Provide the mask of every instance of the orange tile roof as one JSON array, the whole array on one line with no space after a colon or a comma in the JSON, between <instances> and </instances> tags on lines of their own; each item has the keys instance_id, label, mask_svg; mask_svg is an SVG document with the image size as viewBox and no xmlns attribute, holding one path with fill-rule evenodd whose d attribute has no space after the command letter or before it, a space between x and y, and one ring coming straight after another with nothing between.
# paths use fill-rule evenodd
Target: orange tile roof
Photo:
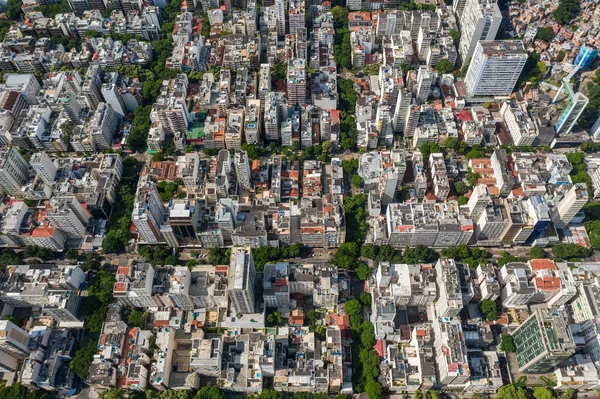
<instances>
[{"instance_id":1,"label":"orange tile roof","mask_svg":"<svg viewBox=\"0 0 600 399\"><path fill-rule=\"evenodd\" d=\"M34 237L41 237L39 238L46 237L51 237L54 235L55 229L52 227L47 226L49 225L44 225L33 230L31 236Z\"/></svg>"},{"instance_id":2,"label":"orange tile roof","mask_svg":"<svg viewBox=\"0 0 600 399\"><path fill-rule=\"evenodd\" d=\"M560 278L556 277L538 277L535 279L535 283L536 287L540 290L549 291L560 289L561 286L560 282Z\"/></svg>"},{"instance_id":3,"label":"orange tile roof","mask_svg":"<svg viewBox=\"0 0 600 399\"><path fill-rule=\"evenodd\" d=\"M371 13L369 12L352 12L348 14L348 20L351 21L356 21L354 20L363 21L367 21L371 20ZM358 20L357 17L361 17Z\"/></svg>"},{"instance_id":4,"label":"orange tile roof","mask_svg":"<svg viewBox=\"0 0 600 399\"><path fill-rule=\"evenodd\" d=\"M118 282L116 283L115 283L113 292L125 292L127 288L127 283L123 282Z\"/></svg>"},{"instance_id":5,"label":"orange tile roof","mask_svg":"<svg viewBox=\"0 0 600 399\"><path fill-rule=\"evenodd\" d=\"M544 259L533 259L535 260L530 260L530 267L531 267L533 271L545 270L546 269L555 270L557 269L555 264L552 260Z\"/></svg>"}]
</instances>

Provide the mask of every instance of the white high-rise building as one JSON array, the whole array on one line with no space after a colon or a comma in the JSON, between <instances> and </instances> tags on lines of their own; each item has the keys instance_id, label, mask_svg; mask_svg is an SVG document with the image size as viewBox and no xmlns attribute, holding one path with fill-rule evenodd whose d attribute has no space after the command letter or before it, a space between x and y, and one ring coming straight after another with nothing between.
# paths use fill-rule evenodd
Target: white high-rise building
<instances>
[{"instance_id":1,"label":"white high-rise building","mask_svg":"<svg viewBox=\"0 0 600 399\"><path fill-rule=\"evenodd\" d=\"M0 148L0 190L8 194L15 195L21 191L22 186L26 184L29 179L29 172L31 169L29 165L21 155L15 146L8 148Z\"/></svg>"},{"instance_id":2,"label":"white high-rise building","mask_svg":"<svg viewBox=\"0 0 600 399\"><path fill-rule=\"evenodd\" d=\"M164 205L155 184L149 180L147 175L141 177L134 201L134 208L132 214L132 220L142 238L148 243L157 243L161 241L160 227L165 211Z\"/></svg>"},{"instance_id":3,"label":"white high-rise building","mask_svg":"<svg viewBox=\"0 0 600 399\"><path fill-rule=\"evenodd\" d=\"M289 34L297 34L298 30L304 28L306 24L305 15L305 2L302 0L289 0Z\"/></svg>"},{"instance_id":4,"label":"white high-rise building","mask_svg":"<svg viewBox=\"0 0 600 399\"><path fill-rule=\"evenodd\" d=\"M247 190L250 189L251 183L251 171L248 156L246 151L240 150L236 150L234 158L234 164L237 180L240 187Z\"/></svg>"},{"instance_id":5,"label":"white high-rise building","mask_svg":"<svg viewBox=\"0 0 600 399\"><path fill-rule=\"evenodd\" d=\"M559 134L569 134L580 116L589 103L589 99L583 94L579 92L573 94L573 93L569 85L565 85L565 88L569 97L569 103L563 113L559 118L555 126L556 132Z\"/></svg>"},{"instance_id":6,"label":"white high-rise building","mask_svg":"<svg viewBox=\"0 0 600 399\"><path fill-rule=\"evenodd\" d=\"M480 216L475 228L475 234L479 245L499 245L506 234L512 225L507 208L506 202L498 201L492 201L492 205L487 206Z\"/></svg>"},{"instance_id":7,"label":"white high-rise building","mask_svg":"<svg viewBox=\"0 0 600 399\"><path fill-rule=\"evenodd\" d=\"M285 22L286 21L285 14L285 4L286 0L276 0L274 5L276 13L276 23L277 35L282 38L286 33Z\"/></svg>"},{"instance_id":8,"label":"white high-rise building","mask_svg":"<svg viewBox=\"0 0 600 399\"><path fill-rule=\"evenodd\" d=\"M574 184L561 200L556 205L553 211L552 218L555 227L560 228L566 227L587 202L589 198L586 185L582 183Z\"/></svg>"},{"instance_id":9,"label":"white high-rise building","mask_svg":"<svg viewBox=\"0 0 600 399\"><path fill-rule=\"evenodd\" d=\"M250 247L232 247L228 276L228 291L230 300L234 310L239 313L246 314L254 313L255 296L254 289L256 278L256 271Z\"/></svg>"},{"instance_id":10,"label":"white high-rise building","mask_svg":"<svg viewBox=\"0 0 600 399\"><path fill-rule=\"evenodd\" d=\"M461 20L466 4L466 0L453 0L452 8L457 19L459 21Z\"/></svg>"},{"instance_id":11,"label":"white high-rise building","mask_svg":"<svg viewBox=\"0 0 600 399\"><path fill-rule=\"evenodd\" d=\"M46 214L46 219L56 228L62 231L70 238L82 238L85 234L90 218L89 214L74 196L67 196L65 197L56 197L52 199L50 203L51 207Z\"/></svg>"},{"instance_id":12,"label":"white high-rise building","mask_svg":"<svg viewBox=\"0 0 600 399\"><path fill-rule=\"evenodd\" d=\"M245 112L245 124L244 131L247 144L252 144L254 145L258 143L261 129L261 118L260 114L261 106L261 101L257 99L248 99L247 102Z\"/></svg>"},{"instance_id":13,"label":"white high-rise building","mask_svg":"<svg viewBox=\"0 0 600 399\"><path fill-rule=\"evenodd\" d=\"M479 220L479 219L483 212L485 212L486 208L492 201L486 186L482 184L478 184L474 189L471 195L467 204L469 211L469 217L473 220Z\"/></svg>"},{"instance_id":14,"label":"white high-rise building","mask_svg":"<svg viewBox=\"0 0 600 399\"><path fill-rule=\"evenodd\" d=\"M118 118L117 114L113 109L111 105L103 102L100 102L89 124L90 133L99 150L106 150L112 146L112 141L118 122L117 118Z\"/></svg>"},{"instance_id":15,"label":"white high-rise building","mask_svg":"<svg viewBox=\"0 0 600 399\"><path fill-rule=\"evenodd\" d=\"M435 268L439 295L435 305L436 313L437 317L457 317L463 307L463 298L461 290L461 285L459 276L457 266L454 260L450 258L442 258L437 261Z\"/></svg>"},{"instance_id":16,"label":"white high-rise building","mask_svg":"<svg viewBox=\"0 0 600 399\"><path fill-rule=\"evenodd\" d=\"M513 108L509 102L505 101L500 110L500 114L504 119L508 132L512 139L514 145L519 146L532 146L538 134L538 127L534 120L529 115L525 104L519 104Z\"/></svg>"},{"instance_id":17,"label":"white high-rise building","mask_svg":"<svg viewBox=\"0 0 600 399\"><path fill-rule=\"evenodd\" d=\"M306 100L306 63L304 59L297 58L288 61L287 80L287 91L289 104L293 106L297 104L305 104Z\"/></svg>"},{"instance_id":18,"label":"white high-rise building","mask_svg":"<svg viewBox=\"0 0 600 399\"><path fill-rule=\"evenodd\" d=\"M123 100L119 92L118 82L119 78L119 73L114 72L107 74L109 80L108 83L103 84L101 88L101 93L104 98L106 103L110 104L115 112L122 118L125 114L125 110L126 108Z\"/></svg>"},{"instance_id":19,"label":"white high-rise building","mask_svg":"<svg viewBox=\"0 0 600 399\"><path fill-rule=\"evenodd\" d=\"M600 117L598 117L598 118L590 130L590 134L593 138L597 140L600 139Z\"/></svg>"},{"instance_id":20,"label":"white high-rise building","mask_svg":"<svg viewBox=\"0 0 600 399\"><path fill-rule=\"evenodd\" d=\"M265 95L264 120L266 140L278 140L279 138L280 112L279 111L280 105L278 101L281 95L276 92L269 91Z\"/></svg>"},{"instance_id":21,"label":"white high-rise building","mask_svg":"<svg viewBox=\"0 0 600 399\"><path fill-rule=\"evenodd\" d=\"M470 96L507 96L511 94L523 68L527 60L527 53L523 45L522 41L479 41L474 53L465 78L465 85Z\"/></svg>"},{"instance_id":22,"label":"white high-rise building","mask_svg":"<svg viewBox=\"0 0 600 399\"><path fill-rule=\"evenodd\" d=\"M460 19L461 35L459 46L459 55L462 63L465 64L473 55L478 41L485 41L494 40L500 26L502 19L502 15L498 6L494 0L467 0L462 15Z\"/></svg>"},{"instance_id":23,"label":"white high-rise building","mask_svg":"<svg viewBox=\"0 0 600 399\"><path fill-rule=\"evenodd\" d=\"M39 152L32 155L29 164L45 183L51 185L53 184L58 170L55 164L45 152Z\"/></svg>"},{"instance_id":24,"label":"white high-rise building","mask_svg":"<svg viewBox=\"0 0 600 399\"><path fill-rule=\"evenodd\" d=\"M0 351L16 359L24 359L29 356L30 353L27 346L30 339L30 335L12 322L7 320L0 320Z\"/></svg>"},{"instance_id":25,"label":"white high-rise building","mask_svg":"<svg viewBox=\"0 0 600 399\"><path fill-rule=\"evenodd\" d=\"M410 109L412 96L409 90L402 88L398 91L393 120L393 124L394 132L399 133L403 133L405 128Z\"/></svg>"},{"instance_id":26,"label":"white high-rise building","mask_svg":"<svg viewBox=\"0 0 600 399\"><path fill-rule=\"evenodd\" d=\"M270 92L271 86L270 64L266 63L260 65L259 79L258 90L258 96L260 100L260 104L261 110L265 110L265 98L267 93Z\"/></svg>"},{"instance_id":27,"label":"white high-rise building","mask_svg":"<svg viewBox=\"0 0 600 399\"><path fill-rule=\"evenodd\" d=\"M435 73L430 66L425 65L421 65L419 68L417 78L417 98L420 103L425 103L431 92L431 86L435 79Z\"/></svg>"}]
</instances>

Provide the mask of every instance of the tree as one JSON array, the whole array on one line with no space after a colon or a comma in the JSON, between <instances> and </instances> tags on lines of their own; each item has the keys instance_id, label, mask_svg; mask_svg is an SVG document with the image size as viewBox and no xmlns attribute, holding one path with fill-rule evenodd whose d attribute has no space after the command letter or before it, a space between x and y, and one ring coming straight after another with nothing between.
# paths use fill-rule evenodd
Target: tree
<instances>
[{"instance_id":1,"label":"tree","mask_svg":"<svg viewBox=\"0 0 600 399\"><path fill-rule=\"evenodd\" d=\"M376 380L368 380L365 386L365 392L366 392L369 399L379 399L381 396L383 389L381 383L380 383Z\"/></svg>"},{"instance_id":2,"label":"tree","mask_svg":"<svg viewBox=\"0 0 600 399\"><path fill-rule=\"evenodd\" d=\"M461 34L460 35L460 31L456 29L450 29L449 33L452 38L455 45L455 46L459 43Z\"/></svg>"},{"instance_id":3,"label":"tree","mask_svg":"<svg viewBox=\"0 0 600 399\"><path fill-rule=\"evenodd\" d=\"M229 256L227 256L227 252L222 248L213 247L215 248L209 248L208 260L209 264L214 265L228 265L229 263Z\"/></svg>"},{"instance_id":4,"label":"tree","mask_svg":"<svg viewBox=\"0 0 600 399\"><path fill-rule=\"evenodd\" d=\"M79 350L76 351L69 365L70 369L72 369L77 376L84 380L86 379L89 374L89 369L93 359L93 357L96 353L98 334L85 335L80 344Z\"/></svg>"},{"instance_id":5,"label":"tree","mask_svg":"<svg viewBox=\"0 0 600 399\"><path fill-rule=\"evenodd\" d=\"M331 263L335 264L335 265L344 269L353 270L357 265L357 260L359 252L359 248L356 242L346 242L339 247L334 254L331 260Z\"/></svg>"},{"instance_id":6,"label":"tree","mask_svg":"<svg viewBox=\"0 0 600 399\"><path fill-rule=\"evenodd\" d=\"M543 248L539 247L531 247L529 255L529 259L543 259L546 257L546 253Z\"/></svg>"},{"instance_id":7,"label":"tree","mask_svg":"<svg viewBox=\"0 0 600 399\"><path fill-rule=\"evenodd\" d=\"M370 64L365 66L362 71L364 74L364 75L368 76L379 75L380 65L375 63L376 64Z\"/></svg>"},{"instance_id":8,"label":"tree","mask_svg":"<svg viewBox=\"0 0 600 399\"><path fill-rule=\"evenodd\" d=\"M454 65L450 63L449 59L443 58L445 59L440 60L437 65L436 68L439 74L446 74L452 72L454 68Z\"/></svg>"},{"instance_id":9,"label":"tree","mask_svg":"<svg viewBox=\"0 0 600 399\"><path fill-rule=\"evenodd\" d=\"M434 389L429 389L427 393L427 399L440 399L440 393L438 390Z\"/></svg>"},{"instance_id":10,"label":"tree","mask_svg":"<svg viewBox=\"0 0 600 399\"><path fill-rule=\"evenodd\" d=\"M565 51L564 50L560 50L557 54L556 61L558 62L562 62L564 59L566 55Z\"/></svg>"},{"instance_id":11,"label":"tree","mask_svg":"<svg viewBox=\"0 0 600 399\"><path fill-rule=\"evenodd\" d=\"M428 159L431 153L436 153L441 152L441 150L440 146L436 143L425 143L419 147L419 151L420 151L423 157L423 159Z\"/></svg>"},{"instance_id":12,"label":"tree","mask_svg":"<svg viewBox=\"0 0 600 399\"><path fill-rule=\"evenodd\" d=\"M500 349L506 352L515 352L516 350L516 346L514 342L514 340L512 336L507 334L502 334L501 336L501 340Z\"/></svg>"},{"instance_id":13,"label":"tree","mask_svg":"<svg viewBox=\"0 0 600 399\"><path fill-rule=\"evenodd\" d=\"M282 399L283 397L283 393L279 391L276 391L272 389L264 389L258 396L259 399Z\"/></svg>"},{"instance_id":14,"label":"tree","mask_svg":"<svg viewBox=\"0 0 600 399\"><path fill-rule=\"evenodd\" d=\"M587 257L590 251L586 248L576 244L566 243L562 243L553 246L552 251L553 255L557 258L564 259L583 258Z\"/></svg>"},{"instance_id":15,"label":"tree","mask_svg":"<svg viewBox=\"0 0 600 399\"><path fill-rule=\"evenodd\" d=\"M370 244L364 244L361 248L361 256L368 259L374 260L376 256L376 248L373 244L369 243Z\"/></svg>"},{"instance_id":16,"label":"tree","mask_svg":"<svg viewBox=\"0 0 600 399\"><path fill-rule=\"evenodd\" d=\"M314 325L316 322L318 318L318 314L315 310L311 310L307 313L307 317L310 323L310 324Z\"/></svg>"},{"instance_id":17,"label":"tree","mask_svg":"<svg viewBox=\"0 0 600 399\"><path fill-rule=\"evenodd\" d=\"M463 64L463 65L456 75L458 77L465 77L468 71L471 60L471 58L468 58L467 62Z\"/></svg>"},{"instance_id":18,"label":"tree","mask_svg":"<svg viewBox=\"0 0 600 399\"><path fill-rule=\"evenodd\" d=\"M362 177L358 175L353 175L351 178L351 182L352 186L358 188L362 188L364 184L364 181Z\"/></svg>"},{"instance_id":19,"label":"tree","mask_svg":"<svg viewBox=\"0 0 600 399\"><path fill-rule=\"evenodd\" d=\"M337 85L339 97L339 104L340 110L346 114L354 114L355 110L355 106L357 99L357 94L354 88L354 83L352 79L337 79Z\"/></svg>"},{"instance_id":20,"label":"tree","mask_svg":"<svg viewBox=\"0 0 600 399\"><path fill-rule=\"evenodd\" d=\"M128 243L129 238L127 232L121 228L116 230L109 230L104 239L102 243L102 249L104 253L119 253L123 252Z\"/></svg>"},{"instance_id":21,"label":"tree","mask_svg":"<svg viewBox=\"0 0 600 399\"><path fill-rule=\"evenodd\" d=\"M397 256L398 252L397 250L392 247L388 245L384 245L380 247L379 248L378 253L375 259L376 262L380 262L383 261L392 262L395 257Z\"/></svg>"},{"instance_id":22,"label":"tree","mask_svg":"<svg viewBox=\"0 0 600 399\"><path fill-rule=\"evenodd\" d=\"M467 204L468 200L468 198L466 196L462 195L458 197L457 201L459 205L463 205Z\"/></svg>"},{"instance_id":23,"label":"tree","mask_svg":"<svg viewBox=\"0 0 600 399\"><path fill-rule=\"evenodd\" d=\"M175 255L171 255L167 257L164 262L165 265L177 265L177 258Z\"/></svg>"},{"instance_id":24,"label":"tree","mask_svg":"<svg viewBox=\"0 0 600 399\"><path fill-rule=\"evenodd\" d=\"M66 252L65 257L68 259L73 260L77 260L79 256L79 254L77 250L73 249L70 249Z\"/></svg>"},{"instance_id":25,"label":"tree","mask_svg":"<svg viewBox=\"0 0 600 399\"><path fill-rule=\"evenodd\" d=\"M441 146L447 150L455 150L455 152L458 148L459 142L457 138L453 137L448 137L442 142Z\"/></svg>"},{"instance_id":26,"label":"tree","mask_svg":"<svg viewBox=\"0 0 600 399\"><path fill-rule=\"evenodd\" d=\"M496 394L496 399L527 399L527 392L521 387L517 386L513 384L503 385L503 386L499 388Z\"/></svg>"},{"instance_id":27,"label":"tree","mask_svg":"<svg viewBox=\"0 0 600 399\"><path fill-rule=\"evenodd\" d=\"M125 397L125 392L123 389L119 388L113 388L101 394L100 397L102 399L124 399Z\"/></svg>"},{"instance_id":28,"label":"tree","mask_svg":"<svg viewBox=\"0 0 600 399\"><path fill-rule=\"evenodd\" d=\"M480 158L484 156L485 154L481 150L474 148L473 148L466 154L466 158L470 160L471 159Z\"/></svg>"},{"instance_id":29,"label":"tree","mask_svg":"<svg viewBox=\"0 0 600 399\"><path fill-rule=\"evenodd\" d=\"M359 314L361 310L361 306L359 302L355 299L350 299L344 303L344 308L347 314L351 316L353 315L357 315Z\"/></svg>"},{"instance_id":30,"label":"tree","mask_svg":"<svg viewBox=\"0 0 600 399\"><path fill-rule=\"evenodd\" d=\"M111 297L115 281L115 277L112 275L102 270L99 271L94 279L89 286L88 291L88 295L96 298L102 303L108 303Z\"/></svg>"},{"instance_id":31,"label":"tree","mask_svg":"<svg viewBox=\"0 0 600 399\"><path fill-rule=\"evenodd\" d=\"M358 158L354 158L350 159L346 159L342 160L342 167L344 171L347 175L351 176L355 174L358 168Z\"/></svg>"},{"instance_id":32,"label":"tree","mask_svg":"<svg viewBox=\"0 0 600 399\"><path fill-rule=\"evenodd\" d=\"M545 387L536 387L533 392L533 395L535 399L554 399L555 395L554 391L549 388Z\"/></svg>"},{"instance_id":33,"label":"tree","mask_svg":"<svg viewBox=\"0 0 600 399\"><path fill-rule=\"evenodd\" d=\"M476 185L477 181L481 176L477 173L475 173L470 170L469 170L467 174L467 181L468 181L470 186L473 187Z\"/></svg>"},{"instance_id":34,"label":"tree","mask_svg":"<svg viewBox=\"0 0 600 399\"><path fill-rule=\"evenodd\" d=\"M129 315L127 324L131 327L136 327L142 329L144 329L146 325L147 315L147 313L145 312L140 311L136 310L132 310Z\"/></svg>"},{"instance_id":35,"label":"tree","mask_svg":"<svg viewBox=\"0 0 600 399\"><path fill-rule=\"evenodd\" d=\"M575 397L575 390L572 388L568 388L561 396L560 398L563 399L574 399Z\"/></svg>"},{"instance_id":36,"label":"tree","mask_svg":"<svg viewBox=\"0 0 600 399\"><path fill-rule=\"evenodd\" d=\"M267 317L267 321L270 326L278 326L283 324L283 319L280 312L276 311L271 312Z\"/></svg>"},{"instance_id":37,"label":"tree","mask_svg":"<svg viewBox=\"0 0 600 399\"><path fill-rule=\"evenodd\" d=\"M193 399L225 399L226 395L221 389L215 386L204 386L194 395Z\"/></svg>"},{"instance_id":38,"label":"tree","mask_svg":"<svg viewBox=\"0 0 600 399\"><path fill-rule=\"evenodd\" d=\"M553 29L550 27L542 27L538 29L538 30L535 38L545 42L551 42L555 36Z\"/></svg>"},{"instance_id":39,"label":"tree","mask_svg":"<svg viewBox=\"0 0 600 399\"><path fill-rule=\"evenodd\" d=\"M414 394L414 399L423 399L423 394L421 390L417 389Z\"/></svg>"},{"instance_id":40,"label":"tree","mask_svg":"<svg viewBox=\"0 0 600 399\"><path fill-rule=\"evenodd\" d=\"M366 321L361 324L360 328L361 336L360 335L361 341L361 347L370 349L375 345L376 341L373 324L369 321Z\"/></svg>"},{"instance_id":41,"label":"tree","mask_svg":"<svg viewBox=\"0 0 600 399\"><path fill-rule=\"evenodd\" d=\"M370 275L371 272L368 266L363 263L362 263L355 269L358 278L363 281L368 279Z\"/></svg>"},{"instance_id":42,"label":"tree","mask_svg":"<svg viewBox=\"0 0 600 399\"><path fill-rule=\"evenodd\" d=\"M22 1L18 0L9 0L7 3L7 7L5 13L5 15L8 20L17 21L22 19L22 15L23 13L21 8L22 6Z\"/></svg>"},{"instance_id":43,"label":"tree","mask_svg":"<svg viewBox=\"0 0 600 399\"><path fill-rule=\"evenodd\" d=\"M152 158L152 162L162 162L164 159L164 153L161 151L159 151L154 154L153 154Z\"/></svg>"},{"instance_id":44,"label":"tree","mask_svg":"<svg viewBox=\"0 0 600 399\"><path fill-rule=\"evenodd\" d=\"M493 301L489 299L483 299L480 303L480 308L482 313L485 317L487 321L491 322L496 320L497 318L497 310L496 303Z\"/></svg>"},{"instance_id":45,"label":"tree","mask_svg":"<svg viewBox=\"0 0 600 399\"><path fill-rule=\"evenodd\" d=\"M457 181L455 182L454 183L454 188L457 195L464 195L468 190L468 189L465 183L461 181Z\"/></svg>"},{"instance_id":46,"label":"tree","mask_svg":"<svg viewBox=\"0 0 600 399\"><path fill-rule=\"evenodd\" d=\"M567 24L571 22L580 12L581 8L579 0L560 0L558 7L554 10L553 15L554 19L560 24Z\"/></svg>"},{"instance_id":47,"label":"tree","mask_svg":"<svg viewBox=\"0 0 600 399\"><path fill-rule=\"evenodd\" d=\"M428 247L422 245L418 245L415 247L409 247L405 248L402 258L403 262L409 264L415 264L427 262L432 261L435 257L435 251Z\"/></svg>"},{"instance_id":48,"label":"tree","mask_svg":"<svg viewBox=\"0 0 600 399\"><path fill-rule=\"evenodd\" d=\"M526 262L527 258L526 257L516 256L510 254L505 251L500 251L500 256L496 261L497 265L500 267L508 263L515 262Z\"/></svg>"},{"instance_id":49,"label":"tree","mask_svg":"<svg viewBox=\"0 0 600 399\"><path fill-rule=\"evenodd\" d=\"M364 291L360 293L359 297L360 303L366 306L370 306L372 301L371 294L365 291Z\"/></svg>"}]
</instances>

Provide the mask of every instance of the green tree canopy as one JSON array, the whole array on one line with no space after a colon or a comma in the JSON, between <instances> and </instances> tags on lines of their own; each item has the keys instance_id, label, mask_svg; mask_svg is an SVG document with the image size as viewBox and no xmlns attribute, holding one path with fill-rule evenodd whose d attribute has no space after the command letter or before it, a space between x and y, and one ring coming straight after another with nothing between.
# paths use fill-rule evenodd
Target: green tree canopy
<instances>
[{"instance_id":1,"label":"green tree canopy","mask_svg":"<svg viewBox=\"0 0 600 399\"><path fill-rule=\"evenodd\" d=\"M129 315L127 324L131 327L136 327L141 329L145 329L146 325L147 316L147 312L135 310L132 310Z\"/></svg>"},{"instance_id":2,"label":"green tree canopy","mask_svg":"<svg viewBox=\"0 0 600 399\"><path fill-rule=\"evenodd\" d=\"M368 279L370 275L371 272L368 266L363 263L361 263L356 269L355 271L357 275L358 278L363 281Z\"/></svg>"},{"instance_id":3,"label":"green tree canopy","mask_svg":"<svg viewBox=\"0 0 600 399\"><path fill-rule=\"evenodd\" d=\"M553 15L556 21L560 24L567 24L571 22L580 12L581 8L579 0L560 0L558 7L554 10Z\"/></svg>"},{"instance_id":4,"label":"green tree canopy","mask_svg":"<svg viewBox=\"0 0 600 399\"><path fill-rule=\"evenodd\" d=\"M545 42L549 42L552 41L555 36L554 32L551 27L542 27L538 29L536 36L536 38Z\"/></svg>"},{"instance_id":5,"label":"green tree canopy","mask_svg":"<svg viewBox=\"0 0 600 399\"><path fill-rule=\"evenodd\" d=\"M499 388L496 394L496 399L529 399L526 390L521 387L517 386L513 384L509 384L503 386Z\"/></svg>"},{"instance_id":6,"label":"green tree canopy","mask_svg":"<svg viewBox=\"0 0 600 399\"><path fill-rule=\"evenodd\" d=\"M455 182L454 183L454 188L457 195L464 195L466 192L467 194L468 189L467 185L463 182L461 181L457 181Z\"/></svg>"},{"instance_id":7,"label":"green tree canopy","mask_svg":"<svg viewBox=\"0 0 600 399\"><path fill-rule=\"evenodd\" d=\"M486 320L491 322L496 320L497 318L497 307L495 302L491 300L487 299L483 299L480 303L480 308L482 313L486 319Z\"/></svg>"},{"instance_id":8,"label":"green tree canopy","mask_svg":"<svg viewBox=\"0 0 600 399\"><path fill-rule=\"evenodd\" d=\"M500 349L507 352L515 352L516 350L516 346L514 342L514 340L512 336L507 334L502 334L501 336L501 340Z\"/></svg>"},{"instance_id":9,"label":"green tree canopy","mask_svg":"<svg viewBox=\"0 0 600 399\"><path fill-rule=\"evenodd\" d=\"M371 304L372 299L371 294L365 291L364 291L360 293L359 299L361 303L362 304L366 306L370 306Z\"/></svg>"},{"instance_id":10,"label":"green tree canopy","mask_svg":"<svg viewBox=\"0 0 600 399\"><path fill-rule=\"evenodd\" d=\"M590 251L586 248L576 244L568 243L560 243L552 247L552 252L555 257L566 260L576 258L584 258L588 256Z\"/></svg>"},{"instance_id":11,"label":"green tree canopy","mask_svg":"<svg viewBox=\"0 0 600 399\"><path fill-rule=\"evenodd\" d=\"M437 71L441 74L446 74L452 72L454 69L454 65L450 63L449 59L443 58L445 59L440 60L437 65L436 67Z\"/></svg>"},{"instance_id":12,"label":"green tree canopy","mask_svg":"<svg viewBox=\"0 0 600 399\"><path fill-rule=\"evenodd\" d=\"M533 392L533 397L536 399L553 399L555 398L555 394L553 390L549 388L545 387L536 387Z\"/></svg>"},{"instance_id":13,"label":"green tree canopy","mask_svg":"<svg viewBox=\"0 0 600 399\"><path fill-rule=\"evenodd\" d=\"M351 182L352 186L358 188L362 188L364 184L364 181L362 177L358 175L353 175L351 178Z\"/></svg>"},{"instance_id":14,"label":"green tree canopy","mask_svg":"<svg viewBox=\"0 0 600 399\"><path fill-rule=\"evenodd\" d=\"M226 397L225 393L219 388L215 386L203 386L193 397L193 399L225 399Z\"/></svg>"},{"instance_id":15,"label":"green tree canopy","mask_svg":"<svg viewBox=\"0 0 600 399\"><path fill-rule=\"evenodd\" d=\"M546 253L543 248L539 247L531 247L529 257L529 259L543 259L546 257Z\"/></svg>"},{"instance_id":16,"label":"green tree canopy","mask_svg":"<svg viewBox=\"0 0 600 399\"><path fill-rule=\"evenodd\" d=\"M347 314L351 316L353 315L357 315L359 314L361 310L361 306L359 302L355 299L350 299L344 303L344 308Z\"/></svg>"}]
</instances>

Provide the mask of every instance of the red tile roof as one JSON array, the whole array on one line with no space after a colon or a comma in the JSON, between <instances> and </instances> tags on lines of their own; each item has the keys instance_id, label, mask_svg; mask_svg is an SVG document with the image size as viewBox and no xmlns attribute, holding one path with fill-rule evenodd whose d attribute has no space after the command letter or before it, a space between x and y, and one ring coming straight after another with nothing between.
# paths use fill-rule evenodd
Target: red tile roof
<instances>
[{"instance_id":1,"label":"red tile roof","mask_svg":"<svg viewBox=\"0 0 600 399\"><path fill-rule=\"evenodd\" d=\"M555 264L552 260L544 259L533 259L535 260L530 260L530 267L531 267L533 271L545 270L546 269L555 270L557 269Z\"/></svg>"}]
</instances>

